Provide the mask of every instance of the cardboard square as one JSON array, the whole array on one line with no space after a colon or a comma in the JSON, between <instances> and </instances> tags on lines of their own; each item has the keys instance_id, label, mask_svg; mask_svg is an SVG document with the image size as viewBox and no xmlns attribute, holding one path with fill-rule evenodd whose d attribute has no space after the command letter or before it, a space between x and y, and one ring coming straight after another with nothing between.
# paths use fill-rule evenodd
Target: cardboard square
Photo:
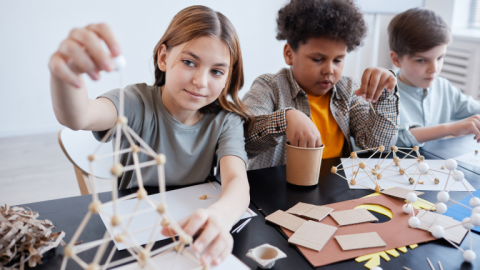
<instances>
[{"instance_id":1,"label":"cardboard square","mask_svg":"<svg viewBox=\"0 0 480 270\"><path fill-rule=\"evenodd\" d=\"M445 229L445 233L444 238L450 240L458 245L460 245L469 230L466 229L461 225L451 228L449 228L449 227L460 224L462 223L452 218L439 218L433 223L432 227L436 225L440 225Z\"/></svg>"},{"instance_id":2,"label":"cardboard square","mask_svg":"<svg viewBox=\"0 0 480 270\"><path fill-rule=\"evenodd\" d=\"M381 191L382 194L390 196L401 199L406 199L406 197L409 192L413 192L418 196L424 194L424 192L415 191L410 189L408 189L401 187L395 187L387 189Z\"/></svg>"},{"instance_id":3,"label":"cardboard square","mask_svg":"<svg viewBox=\"0 0 480 270\"><path fill-rule=\"evenodd\" d=\"M298 245L315 250L320 251L331 238L336 231L337 231L337 227L332 226L324 224L314 221L307 221L300 226L297 230L288 240L288 242L294 244Z\"/></svg>"},{"instance_id":4,"label":"cardboard square","mask_svg":"<svg viewBox=\"0 0 480 270\"><path fill-rule=\"evenodd\" d=\"M433 212L424 210L420 210L416 216L420 221L419 229L427 230L428 231L434 224L438 219L443 220L452 219L452 218L444 216L440 214Z\"/></svg>"},{"instance_id":5,"label":"cardboard square","mask_svg":"<svg viewBox=\"0 0 480 270\"><path fill-rule=\"evenodd\" d=\"M378 221L378 219L366 209L362 208L356 208L358 209L353 209L341 211L337 211L330 213L330 216L340 225L338 226L343 226L362 223L376 221Z\"/></svg>"},{"instance_id":6,"label":"cardboard square","mask_svg":"<svg viewBox=\"0 0 480 270\"><path fill-rule=\"evenodd\" d=\"M288 213L309 219L317 221L321 221L324 218L335 209L323 206L320 206L309 204L299 202L298 204L291 208L287 210L287 214Z\"/></svg>"},{"instance_id":7,"label":"cardboard square","mask_svg":"<svg viewBox=\"0 0 480 270\"><path fill-rule=\"evenodd\" d=\"M344 251L350 250L370 248L377 247L383 247L387 245L380 236L375 232L370 232L368 233L353 234L347 235L343 235L335 236L335 238L338 242Z\"/></svg>"},{"instance_id":8,"label":"cardboard square","mask_svg":"<svg viewBox=\"0 0 480 270\"><path fill-rule=\"evenodd\" d=\"M294 232L306 221L303 219L287 213L281 210L277 210L277 211L266 217L265 219L271 222L287 229Z\"/></svg>"}]
</instances>

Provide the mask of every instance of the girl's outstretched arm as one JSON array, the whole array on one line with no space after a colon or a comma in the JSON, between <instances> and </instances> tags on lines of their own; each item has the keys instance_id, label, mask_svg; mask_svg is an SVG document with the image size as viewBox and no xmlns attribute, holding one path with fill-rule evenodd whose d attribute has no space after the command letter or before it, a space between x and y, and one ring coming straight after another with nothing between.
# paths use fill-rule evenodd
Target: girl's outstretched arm
<instances>
[{"instance_id":1,"label":"girl's outstretched arm","mask_svg":"<svg viewBox=\"0 0 480 270\"><path fill-rule=\"evenodd\" d=\"M249 186L246 171L245 162L240 158L236 156L225 156L220 159L220 163L222 184L222 192L218 201L206 209L200 209L196 211L189 217L179 222L186 233L192 236L196 234L199 230L203 229L200 235L193 244L193 248L203 256L201 258L204 265L208 265L213 264L217 265L223 261L231 252L233 247L233 238L230 232L231 228L240 218L245 212L248 207L250 199L249 194ZM164 230L163 233L168 235L168 230Z\"/></svg>"},{"instance_id":2,"label":"girl's outstretched arm","mask_svg":"<svg viewBox=\"0 0 480 270\"><path fill-rule=\"evenodd\" d=\"M68 127L75 130L83 129L100 131L101 130L106 130L114 126L117 116L116 108L113 103L106 99L97 99L95 100L88 98L86 87L82 77L82 73L87 73L93 80L97 80L101 77L99 72L103 70L110 71L114 69L112 58L120 54L120 48L110 28L105 24L97 24L81 28L73 29L65 40L60 45L58 49L50 58L49 67L51 74L51 93L54 112L59 122ZM106 42L110 52L105 51L102 47L102 41Z\"/></svg>"}]
</instances>

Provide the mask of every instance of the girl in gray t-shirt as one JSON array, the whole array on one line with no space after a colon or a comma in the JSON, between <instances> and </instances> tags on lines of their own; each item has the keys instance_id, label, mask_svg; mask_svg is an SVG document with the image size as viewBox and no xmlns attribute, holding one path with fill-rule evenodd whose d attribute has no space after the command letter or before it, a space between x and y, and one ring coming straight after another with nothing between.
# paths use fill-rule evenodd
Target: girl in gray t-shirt
<instances>
[{"instance_id":1,"label":"girl in gray t-shirt","mask_svg":"<svg viewBox=\"0 0 480 270\"><path fill-rule=\"evenodd\" d=\"M181 11L175 16L154 51L155 85L137 84L126 86L124 94L124 114L128 120L128 125L156 152L165 154L168 162L165 171L167 185L185 185L203 182L209 174L213 165L217 165L222 183L222 192L218 201L208 208L199 210L185 220L179 222L186 233L192 236L203 228L202 232L193 245L193 249L202 254L203 265L218 264L230 254L233 246L233 240L229 230L247 209L249 202L249 188L246 173L247 156L244 147L244 122L247 126L252 120L238 97L238 92L243 85L243 68L239 41L233 25L225 16L204 6L192 6ZM86 27L72 30L51 58L49 65L51 73L51 90L54 112L60 123L74 130L92 130L98 140L116 124L120 102L118 89L108 92L96 99L89 99L82 74L86 72L94 81L99 79L101 70L110 71L114 69L112 59L122 52L111 29L106 24L93 24ZM127 172L119 178L120 188L138 187L135 173ZM142 169L144 185L158 185L156 168ZM133 164L131 153L121 155L121 161L124 166ZM130 146L124 135L119 143L124 148ZM109 53L102 49L101 40L107 44ZM140 155L140 162L148 160L147 155ZM233 101L229 103L227 96Z\"/></svg>"}]
</instances>

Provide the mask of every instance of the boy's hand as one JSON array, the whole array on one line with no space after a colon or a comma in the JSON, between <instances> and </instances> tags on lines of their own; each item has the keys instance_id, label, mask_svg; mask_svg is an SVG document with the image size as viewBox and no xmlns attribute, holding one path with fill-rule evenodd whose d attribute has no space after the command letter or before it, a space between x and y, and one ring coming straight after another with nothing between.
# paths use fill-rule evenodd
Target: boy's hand
<instances>
[{"instance_id":1,"label":"boy's hand","mask_svg":"<svg viewBox=\"0 0 480 270\"><path fill-rule=\"evenodd\" d=\"M473 134L475 135L474 140L476 140L478 144L479 142L480 144L480 117L479 115L475 115L468 118L459 121L446 124L447 125L448 133L452 136L460 136Z\"/></svg>"},{"instance_id":2,"label":"boy's hand","mask_svg":"<svg viewBox=\"0 0 480 270\"><path fill-rule=\"evenodd\" d=\"M314 148L319 147L322 145L320 133L315 125L309 117L302 112L294 109L286 110L285 114L286 122L287 122L286 135L290 145L299 147L310 148Z\"/></svg>"},{"instance_id":3,"label":"boy's hand","mask_svg":"<svg viewBox=\"0 0 480 270\"><path fill-rule=\"evenodd\" d=\"M387 88L387 92L391 92L396 84L396 79L394 75L387 69L381 68L375 67L377 68L368 68L364 71L361 82L361 85L359 89L354 92L358 96L362 96L367 102L371 102L375 103L385 88Z\"/></svg>"},{"instance_id":4,"label":"boy's hand","mask_svg":"<svg viewBox=\"0 0 480 270\"><path fill-rule=\"evenodd\" d=\"M108 25L104 24L92 24L82 28L72 29L69 35L60 45L58 50L50 57L49 68L51 73L64 82L78 88L81 86L79 74L87 73L94 81L100 78L99 72L103 70L110 71L114 69L114 66L112 58L120 55L121 51L120 47L112 31ZM103 40L109 48L110 52L105 51L102 47Z\"/></svg>"},{"instance_id":5,"label":"boy's hand","mask_svg":"<svg viewBox=\"0 0 480 270\"><path fill-rule=\"evenodd\" d=\"M232 221L228 220L225 215L218 211L209 208L196 210L190 217L180 220L178 223L188 235L193 236L199 233L200 235L193 244L193 249L197 252L201 254L201 260L203 265L217 265L224 261L231 252L233 248L233 238L230 232L231 227L233 226ZM162 235L171 236L172 229L162 228Z\"/></svg>"}]
</instances>

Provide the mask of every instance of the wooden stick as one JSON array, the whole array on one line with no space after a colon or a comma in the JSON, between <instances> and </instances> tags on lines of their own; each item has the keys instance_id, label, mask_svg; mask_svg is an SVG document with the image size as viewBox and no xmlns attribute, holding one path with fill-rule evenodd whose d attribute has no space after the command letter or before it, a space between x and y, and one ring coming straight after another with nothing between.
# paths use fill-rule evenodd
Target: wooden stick
<instances>
[{"instance_id":1,"label":"wooden stick","mask_svg":"<svg viewBox=\"0 0 480 270\"><path fill-rule=\"evenodd\" d=\"M440 270L444 270L443 269L442 265L440 261L438 261L438 263Z\"/></svg>"},{"instance_id":2,"label":"wooden stick","mask_svg":"<svg viewBox=\"0 0 480 270\"><path fill-rule=\"evenodd\" d=\"M128 221L127 225L125 226L125 230L129 230L128 229L133 219L133 217L132 215ZM134 208L133 213L135 213L138 209L139 205L141 201L139 200L137 200L137 202ZM136 196L136 193L135 194Z\"/></svg>"},{"instance_id":3,"label":"wooden stick","mask_svg":"<svg viewBox=\"0 0 480 270\"><path fill-rule=\"evenodd\" d=\"M109 243L111 239L108 230L106 230L106 231L103 238L105 240L110 240L107 242L105 242L101 244L99 248L98 248L93 261L94 264L99 264Z\"/></svg>"},{"instance_id":4,"label":"wooden stick","mask_svg":"<svg viewBox=\"0 0 480 270\"><path fill-rule=\"evenodd\" d=\"M353 180L356 180L356 178L358 175L360 167L357 168L357 173L354 175ZM352 168L352 172L353 174L353 170Z\"/></svg>"},{"instance_id":5,"label":"wooden stick","mask_svg":"<svg viewBox=\"0 0 480 270\"><path fill-rule=\"evenodd\" d=\"M468 191L472 198L474 198L473 194L472 194L465 184L463 180L461 181L460 181L463 185L467 191Z\"/></svg>"},{"instance_id":6,"label":"wooden stick","mask_svg":"<svg viewBox=\"0 0 480 270\"><path fill-rule=\"evenodd\" d=\"M343 176L337 173L334 173L344 179L348 182L350 180L347 179Z\"/></svg>"},{"instance_id":7,"label":"wooden stick","mask_svg":"<svg viewBox=\"0 0 480 270\"><path fill-rule=\"evenodd\" d=\"M96 247L104 243L104 242L108 242L112 239L107 239L103 238L98 240L74 246L76 253L80 253L85 251Z\"/></svg>"},{"instance_id":8,"label":"wooden stick","mask_svg":"<svg viewBox=\"0 0 480 270\"><path fill-rule=\"evenodd\" d=\"M444 174L449 175L449 173L447 173L440 171L432 169L430 169L430 171L434 171L439 173L443 173Z\"/></svg>"},{"instance_id":9,"label":"wooden stick","mask_svg":"<svg viewBox=\"0 0 480 270\"><path fill-rule=\"evenodd\" d=\"M71 244L72 246L77 242L78 238L85 227L90 218L92 213L89 210L85 216L81 223L77 229L70 242L70 246Z\"/></svg>"},{"instance_id":10,"label":"wooden stick","mask_svg":"<svg viewBox=\"0 0 480 270\"><path fill-rule=\"evenodd\" d=\"M124 114L124 95L123 78L123 71L121 70L119 70L119 77L120 91L119 102L120 104L119 115L123 116Z\"/></svg>"},{"instance_id":11,"label":"wooden stick","mask_svg":"<svg viewBox=\"0 0 480 270\"><path fill-rule=\"evenodd\" d=\"M117 123L115 127L116 129L116 135L114 153L114 164L118 163L119 162L119 158L118 151L120 151L120 147L121 133L121 126L118 124Z\"/></svg>"},{"instance_id":12,"label":"wooden stick","mask_svg":"<svg viewBox=\"0 0 480 270\"><path fill-rule=\"evenodd\" d=\"M165 178L164 165L157 165L157 170L158 174L160 193L163 206L164 205L166 205L166 185Z\"/></svg>"},{"instance_id":13,"label":"wooden stick","mask_svg":"<svg viewBox=\"0 0 480 270\"><path fill-rule=\"evenodd\" d=\"M125 172L136 169L137 165L140 168L142 168L155 165L157 164L155 160L150 160L152 161L148 161L141 163L135 163L131 165L127 166L124 167L123 170ZM136 152L135 155L136 153L138 157L138 155Z\"/></svg>"},{"instance_id":14,"label":"wooden stick","mask_svg":"<svg viewBox=\"0 0 480 270\"><path fill-rule=\"evenodd\" d=\"M405 266L403 266L404 270L413 270Z\"/></svg>"},{"instance_id":15,"label":"wooden stick","mask_svg":"<svg viewBox=\"0 0 480 270\"><path fill-rule=\"evenodd\" d=\"M105 263L102 267L102 269L112 268L116 266L124 264L134 260L136 260L136 258L132 256L128 256L128 257L117 260L113 262L110 262L108 266ZM114 245L113 249L115 250L116 248Z\"/></svg>"},{"instance_id":16,"label":"wooden stick","mask_svg":"<svg viewBox=\"0 0 480 270\"><path fill-rule=\"evenodd\" d=\"M133 153L133 157L135 168L136 175L137 179L137 183L140 189L144 189L144 186L142 176L141 169L139 165L140 161L139 163L138 153L134 152Z\"/></svg>"},{"instance_id":17,"label":"wooden stick","mask_svg":"<svg viewBox=\"0 0 480 270\"><path fill-rule=\"evenodd\" d=\"M342 165L343 165L343 162L340 163L340 164L336 166L337 168ZM349 156L344 162L347 162L350 158Z\"/></svg>"},{"instance_id":18,"label":"wooden stick","mask_svg":"<svg viewBox=\"0 0 480 270\"><path fill-rule=\"evenodd\" d=\"M464 250L462 249L450 240L444 237L442 237L455 247L461 251L464 252Z\"/></svg>"},{"instance_id":19,"label":"wooden stick","mask_svg":"<svg viewBox=\"0 0 480 270\"><path fill-rule=\"evenodd\" d=\"M451 171L449 171L446 183L443 191L445 191L447 187L448 182L451 174Z\"/></svg>"},{"instance_id":20,"label":"wooden stick","mask_svg":"<svg viewBox=\"0 0 480 270\"><path fill-rule=\"evenodd\" d=\"M450 226L444 229L445 230L453 228L458 226L463 225L463 221L462 223L459 223L455 225Z\"/></svg>"},{"instance_id":21,"label":"wooden stick","mask_svg":"<svg viewBox=\"0 0 480 270\"><path fill-rule=\"evenodd\" d=\"M128 131L130 135L136 139L143 147L153 155L155 156L157 155L148 144L145 143L129 126L125 126L125 127Z\"/></svg>"},{"instance_id":22,"label":"wooden stick","mask_svg":"<svg viewBox=\"0 0 480 270\"><path fill-rule=\"evenodd\" d=\"M107 142L106 141L110 136L115 129L115 127L111 128L111 129L107 131L106 135L103 137L98 145L95 149L93 153L91 154L95 155L101 147L103 143Z\"/></svg>"},{"instance_id":23,"label":"wooden stick","mask_svg":"<svg viewBox=\"0 0 480 270\"><path fill-rule=\"evenodd\" d=\"M244 224L248 223L251 219L252 218L248 219L245 221L232 231L232 233L234 233L241 228Z\"/></svg>"},{"instance_id":24,"label":"wooden stick","mask_svg":"<svg viewBox=\"0 0 480 270\"><path fill-rule=\"evenodd\" d=\"M90 172L89 176L90 184L92 188L92 192L93 202L98 201L98 196L96 188L96 178L94 174L93 165L92 167L92 162L89 162Z\"/></svg>"},{"instance_id":25,"label":"wooden stick","mask_svg":"<svg viewBox=\"0 0 480 270\"><path fill-rule=\"evenodd\" d=\"M138 150L143 153L153 158L157 157L155 156L157 155L153 155L148 151L140 147L139 148Z\"/></svg>"},{"instance_id":26,"label":"wooden stick","mask_svg":"<svg viewBox=\"0 0 480 270\"><path fill-rule=\"evenodd\" d=\"M417 157L414 156L410 154L413 150L409 153L404 152L400 150L397 151L400 152L406 155L403 159L407 156L409 156L416 159Z\"/></svg>"},{"instance_id":27,"label":"wooden stick","mask_svg":"<svg viewBox=\"0 0 480 270\"><path fill-rule=\"evenodd\" d=\"M133 193L119 198L118 197L117 202L119 202L131 199L136 197L137 195L137 193ZM109 205L113 203L113 201L108 201L110 202L103 203L103 205L104 207Z\"/></svg>"},{"instance_id":28,"label":"wooden stick","mask_svg":"<svg viewBox=\"0 0 480 270\"><path fill-rule=\"evenodd\" d=\"M88 268L88 264L86 263L75 254L72 254L71 258L78 264L83 268L86 269Z\"/></svg>"},{"instance_id":29,"label":"wooden stick","mask_svg":"<svg viewBox=\"0 0 480 270\"><path fill-rule=\"evenodd\" d=\"M109 255L107 258L106 262L104 264L101 268L101 270L106 270L108 268L112 258L113 258L113 256L116 250L116 246L114 244Z\"/></svg>"},{"instance_id":30,"label":"wooden stick","mask_svg":"<svg viewBox=\"0 0 480 270\"><path fill-rule=\"evenodd\" d=\"M459 202L456 201L452 199L448 199L451 201L457 204L466 208L470 210L474 210L472 208L464 205Z\"/></svg>"},{"instance_id":31,"label":"wooden stick","mask_svg":"<svg viewBox=\"0 0 480 270\"><path fill-rule=\"evenodd\" d=\"M241 227L237 229L236 233L239 233L251 220L251 218L249 219L240 226Z\"/></svg>"},{"instance_id":32,"label":"wooden stick","mask_svg":"<svg viewBox=\"0 0 480 270\"><path fill-rule=\"evenodd\" d=\"M436 270L435 269L428 257L426 258L428 263L432 270Z\"/></svg>"},{"instance_id":33,"label":"wooden stick","mask_svg":"<svg viewBox=\"0 0 480 270\"><path fill-rule=\"evenodd\" d=\"M356 166L357 165L351 165L353 166L345 167L338 169L338 171L343 170Z\"/></svg>"},{"instance_id":34,"label":"wooden stick","mask_svg":"<svg viewBox=\"0 0 480 270\"><path fill-rule=\"evenodd\" d=\"M217 189L213 183L207 178L207 181L211 184L214 189Z\"/></svg>"},{"instance_id":35,"label":"wooden stick","mask_svg":"<svg viewBox=\"0 0 480 270\"><path fill-rule=\"evenodd\" d=\"M150 236L148 242L146 243L151 243L156 241L154 239L153 241L153 237L154 235L155 229L151 230ZM160 215L157 215L156 219L154 223L155 226L158 226L158 222L160 217ZM152 248L148 249L148 250L152 250L150 249ZM157 239L156 237L155 239Z\"/></svg>"},{"instance_id":36,"label":"wooden stick","mask_svg":"<svg viewBox=\"0 0 480 270\"><path fill-rule=\"evenodd\" d=\"M368 162L371 158L373 156L378 152L378 148L377 150L364 162Z\"/></svg>"},{"instance_id":37,"label":"wooden stick","mask_svg":"<svg viewBox=\"0 0 480 270\"><path fill-rule=\"evenodd\" d=\"M370 106L374 113L375 114L376 114L375 110L372 104L373 103L369 103Z\"/></svg>"},{"instance_id":38,"label":"wooden stick","mask_svg":"<svg viewBox=\"0 0 480 270\"><path fill-rule=\"evenodd\" d=\"M66 270L67 263L68 261L68 257L64 256L62 260L62 262L60 270Z\"/></svg>"},{"instance_id":39,"label":"wooden stick","mask_svg":"<svg viewBox=\"0 0 480 270\"><path fill-rule=\"evenodd\" d=\"M413 189L414 191L416 188L416 187L422 176L422 174L420 174L417 180Z\"/></svg>"},{"instance_id":40,"label":"wooden stick","mask_svg":"<svg viewBox=\"0 0 480 270\"><path fill-rule=\"evenodd\" d=\"M115 153L116 152L112 152L107 154L96 156L95 157L95 161L99 161L97 160L105 158L109 157L112 157ZM124 149L120 150L119 149L118 154L123 154L131 151L133 149L129 148Z\"/></svg>"},{"instance_id":41,"label":"wooden stick","mask_svg":"<svg viewBox=\"0 0 480 270\"><path fill-rule=\"evenodd\" d=\"M201 261L187 250L186 248L183 253L185 255L194 261L200 264L201 264Z\"/></svg>"},{"instance_id":42,"label":"wooden stick","mask_svg":"<svg viewBox=\"0 0 480 270\"><path fill-rule=\"evenodd\" d=\"M171 249L180 243L179 241L175 241L169 244L159 248L153 251L152 251L151 255L153 258L153 256L168 250L169 249Z\"/></svg>"}]
</instances>

